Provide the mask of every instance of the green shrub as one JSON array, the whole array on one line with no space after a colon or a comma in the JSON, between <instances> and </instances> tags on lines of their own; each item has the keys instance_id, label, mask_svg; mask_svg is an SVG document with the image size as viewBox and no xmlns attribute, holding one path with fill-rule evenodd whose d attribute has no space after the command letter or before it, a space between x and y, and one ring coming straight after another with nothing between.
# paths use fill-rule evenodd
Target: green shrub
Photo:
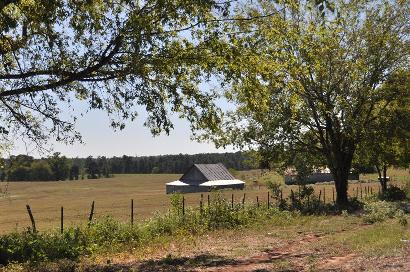
<instances>
[{"instance_id":1,"label":"green shrub","mask_svg":"<svg viewBox=\"0 0 410 272\"><path fill-rule=\"evenodd\" d=\"M278 208L282 210L297 211L304 215L315 215L324 214L335 211L335 206L330 203L326 204L315 195L314 190L312 186L302 185L297 193L292 191L289 197L285 199L281 199L277 202Z\"/></svg>"},{"instance_id":2,"label":"green shrub","mask_svg":"<svg viewBox=\"0 0 410 272\"><path fill-rule=\"evenodd\" d=\"M374 202L370 202L365 204L364 209L364 213L363 218L364 222L369 223L383 222L384 221L388 219L394 218L398 211L399 211L398 207L399 206L394 203L389 202L385 201L378 201Z\"/></svg>"},{"instance_id":3,"label":"green shrub","mask_svg":"<svg viewBox=\"0 0 410 272\"><path fill-rule=\"evenodd\" d=\"M382 200L391 201L401 201L406 199L407 198L406 193L405 191L398 187L393 185L389 186L386 191L380 194L379 198Z\"/></svg>"},{"instance_id":4,"label":"green shrub","mask_svg":"<svg viewBox=\"0 0 410 272\"><path fill-rule=\"evenodd\" d=\"M55 233L41 233L33 232L13 233L1 236L0 237L0 264L6 264L12 261L19 262L23 262L28 261L33 262L53 260L65 258L70 259L76 259L81 255L89 253L87 246L87 238L81 230L77 228L78 229L70 229L62 235Z\"/></svg>"}]
</instances>

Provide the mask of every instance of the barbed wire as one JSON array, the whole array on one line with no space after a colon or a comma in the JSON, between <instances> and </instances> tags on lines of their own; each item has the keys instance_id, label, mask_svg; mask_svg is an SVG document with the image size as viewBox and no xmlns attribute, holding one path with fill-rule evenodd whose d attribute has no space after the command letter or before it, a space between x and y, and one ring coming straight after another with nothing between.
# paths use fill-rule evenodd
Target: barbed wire
<instances>
[{"instance_id":1,"label":"barbed wire","mask_svg":"<svg viewBox=\"0 0 410 272\"><path fill-rule=\"evenodd\" d=\"M91 206L84 206L80 208L68 208L61 206L50 206L46 207L42 206L40 210L32 210L36 221L41 225L55 225L57 228L60 218L60 208L64 207L64 221L67 226L71 224L82 222L87 224ZM112 203L109 205L98 206L98 202L96 202L94 213L94 218L99 218L109 216L126 221L130 219L131 215L131 210L130 203ZM21 226L27 227L31 224L28 217L23 219L26 213L22 208L21 212L13 213L14 216L19 218L4 220L0 220L0 233L9 231L17 228ZM223 192L224 198L229 202L232 194L234 195L234 201L237 202L241 201L245 194L249 193L246 197L246 203L256 203L256 196L261 203L267 200L267 195L268 191L262 192L262 190L255 190L250 193L247 191L243 193L232 193ZM169 201L164 201L157 204L157 209L150 212L146 211L146 204L139 206L137 202L133 210L136 221L149 218L154 215L157 211L164 212L170 209L170 205ZM349 195L353 196L357 196L358 190L362 190L366 187L376 189L381 187L379 182L358 182L354 183L350 183L348 191ZM187 204L191 207L199 207L201 198L198 194L194 196L190 196L185 199ZM314 188L316 193L322 190L333 188L327 192L334 190L334 184L323 184ZM283 191L283 197L289 197L292 188L298 188L297 184L288 187L286 191ZM207 204L207 197L212 193L202 193L203 206ZM332 194L327 194L327 199L332 199ZM390 184L401 185L397 181ZM5 224L9 226L4 228ZM374 193L378 192L375 190Z\"/></svg>"}]
</instances>

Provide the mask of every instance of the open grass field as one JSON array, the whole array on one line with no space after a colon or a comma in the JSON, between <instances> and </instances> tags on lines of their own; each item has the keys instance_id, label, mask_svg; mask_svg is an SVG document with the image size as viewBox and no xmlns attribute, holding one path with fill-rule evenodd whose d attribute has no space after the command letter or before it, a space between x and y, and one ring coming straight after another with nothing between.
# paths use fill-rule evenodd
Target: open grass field
<instances>
[{"instance_id":1,"label":"open grass field","mask_svg":"<svg viewBox=\"0 0 410 272\"><path fill-rule=\"evenodd\" d=\"M95 216L100 217L110 215L117 219L125 222L130 220L130 201L134 198L134 210L136 220L150 217L156 212L166 211L170 207L169 198L165 193L165 183L179 178L180 174L136 174L134 175L117 175L113 178L105 179L55 182L13 182L1 184L3 191L7 185L7 192L5 196L0 198L0 233L10 232L14 230L21 231L31 225L26 209L26 204L30 205L39 230L59 228L60 222L60 207L64 206L64 218L65 226L86 224L92 201L95 201ZM261 202L267 202L267 189L264 185L268 179L282 183L281 177L275 174L270 173L263 175L258 171L239 172L235 175L248 183L245 191L225 191L226 197L230 199L232 192L236 202L241 201L245 193L245 201L256 201L257 196ZM373 181L378 177L374 175L369 175L360 178L371 182L365 183L352 183L349 187L349 193L353 196L366 194L366 186L376 193L378 189L378 183ZM333 184L319 184L314 186L317 194L325 195L327 201L333 201ZM393 170L388 173L397 184L410 178L408 170ZM200 194L186 194L187 206L194 205L199 205ZM292 190L296 191L298 186L285 186L283 192L285 198ZM203 194L206 203L207 194Z\"/></svg>"}]
</instances>

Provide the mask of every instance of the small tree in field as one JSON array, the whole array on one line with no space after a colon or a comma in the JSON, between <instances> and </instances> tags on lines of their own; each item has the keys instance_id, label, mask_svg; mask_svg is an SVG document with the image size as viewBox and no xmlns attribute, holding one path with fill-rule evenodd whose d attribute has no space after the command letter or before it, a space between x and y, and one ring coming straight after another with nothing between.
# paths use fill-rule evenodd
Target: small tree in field
<instances>
[{"instance_id":1,"label":"small tree in field","mask_svg":"<svg viewBox=\"0 0 410 272\"><path fill-rule=\"evenodd\" d=\"M402 94L400 100L394 101L384 109L384 114L368 127L368 134L364 141L359 144L357 155L357 161L361 162L363 165L374 166L377 170L383 193L387 190L387 168L393 166L407 168L410 164L410 73L410 69L397 74L384 84L382 88L390 94L393 90Z\"/></svg>"},{"instance_id":2,"label":"small tree in field","mask_svg":"<svg viewBox=\"0 0 410 272\"><path fill-rule=\"evenodd\" d=\"M221 126L220 134L212 137L219 145L232 143L257 149L266 154L283 154L278 158L283 160L295 153L314 157L326 163L334 177L338 204L346 205L348 201L347 191L349 174L356 149L369 136L369 128L383 118L388 107L402 99L403 93L394 88L390 89L381 88L384 83L409 66L410 50L408 35L410 30L409 6L407 1L332 1L333 5L327 10L322 6L316 7L309 1L259 1L241 10L237 16L241 17L261 15L260 20L244 21L231 25L232 33L226 40L230 49L228 61L221 67L228 83L226 97L238 107L227 115L227 119Z\"/></svg>"}]
</instances>

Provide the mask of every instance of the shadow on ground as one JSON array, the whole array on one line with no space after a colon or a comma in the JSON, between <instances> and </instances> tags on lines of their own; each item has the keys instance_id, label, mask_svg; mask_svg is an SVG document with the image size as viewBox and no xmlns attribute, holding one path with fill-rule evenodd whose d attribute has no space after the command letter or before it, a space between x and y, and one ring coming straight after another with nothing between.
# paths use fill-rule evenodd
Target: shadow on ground
<instances>
[{"instance_id":1,"label":"shadow on ground","mask_svg":"<svg viewBox=\"0 0 410 272\"><path fill-rule=\"evenodd\" d=\"M221 256L208 254L202 254L197 256L189 257L178 257L168 256L164 258L157 260L148 260L143 262L131 264L121 265L114 264L112 265L105 265L93 266L89 267L84 271L91 272L126 272L131 271L146 272L150 271L169 272L194 271L201 267L203 268L216 267L228 265L233 265L237 264L237 260L226 258Z\"/></svg>"},{"instance_id":2,"label":"shadow on ground","mask_svg":"<svg viewBox=\"0 0 410 272\"><path fill-rule=\"evenodd\" d=\"M236 268L245 268L246 271L259 272L266 272L270 270L252 268L254 265L270 263L275 259L280 259L288 257L285 253L285 255L277 254L270 252L266 257L260 258L238 259L233 259L211 254L202 254L190 257L180 257L168 256L164 258L155 260L152 259L141 262L134 262L122 264L112 264L88 265L85 267L78 267L76 263L71 261L62 262L45 265L40 265L36 267L32 267L29 271L42 272L77 272L81 271L88 272L149 272L153 271L164 272L173 272L211 270L225 271L223 269ZM277 271L297 271L295 270L281 269Z\"/></svg>"}]
</instances>

